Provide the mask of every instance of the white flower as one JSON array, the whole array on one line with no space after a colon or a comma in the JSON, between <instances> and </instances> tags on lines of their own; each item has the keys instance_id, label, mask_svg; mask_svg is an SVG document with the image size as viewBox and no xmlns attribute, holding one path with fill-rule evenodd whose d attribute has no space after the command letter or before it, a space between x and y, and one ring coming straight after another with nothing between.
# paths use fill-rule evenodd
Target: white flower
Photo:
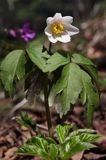
<instances>
[{"instance_id":1,"label":"white flower","mask_svg":"<svg viewBox=\"0 0 106 160\"><path fill-rule=\"evenodd\" d=\"M66 16L62 17L61 13L57 13L53 16L55 17L48 17L46 23L47 21L47 27L45 29L45 34L47 35L50 42L55 43L58 41L65 43L69 42L70 40L71 42L71 36L79 33L79 29L75 27L72 25L71 24L73 21L73 17L69 16Z\"/></svg>"}]
</instances>

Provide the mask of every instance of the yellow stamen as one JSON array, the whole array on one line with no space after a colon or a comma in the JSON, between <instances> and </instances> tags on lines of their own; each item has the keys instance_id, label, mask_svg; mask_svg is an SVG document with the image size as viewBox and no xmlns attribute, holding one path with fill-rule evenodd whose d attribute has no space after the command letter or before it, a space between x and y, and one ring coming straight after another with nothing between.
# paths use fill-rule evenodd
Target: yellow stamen
<instances>
[{"instance_id":1,"label":"yellow stamen","mask_svg":"<svg viewBox=\"0 0 106 160\"><path fill-rule=\"evenodd\" d=\"M64 27L62 23L58 22L57 22L53 24L52 27L52 33L57 35L63 33Z\"/></svg>"}]
</instances>

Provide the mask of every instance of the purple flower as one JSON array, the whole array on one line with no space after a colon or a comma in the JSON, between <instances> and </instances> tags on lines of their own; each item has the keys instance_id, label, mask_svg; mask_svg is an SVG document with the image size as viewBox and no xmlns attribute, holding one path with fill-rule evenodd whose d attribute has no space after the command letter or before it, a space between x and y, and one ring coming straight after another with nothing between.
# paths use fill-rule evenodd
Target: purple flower
<instances>
[{"instance_id":1,"label":"purple flower","mask_svg":"<svg viewBox=\"0 0 106 160\"><path fill-rule=\"evenodd\" d=\"M36 34L30 27L30 24L29 23L25 23L22 28L18 29L17 31L20 35L20 36L25 42L29 42L31 40L35 38Z\"/></svg>"},{"instance_id":2,"label":"purple flower","mask_svg":"<svg viewBox=\"0 0 106 160\"><path fill-rule=\"evenodd\" d=\"M36 34L31 28L30 24L29 23L25 23L22 27L23 28L16 29L12 29L8 30L9 35L14 38L21 37L25 42L29 42L29 41L34 39L36 35Z\"/></svg>"}]
</instances>

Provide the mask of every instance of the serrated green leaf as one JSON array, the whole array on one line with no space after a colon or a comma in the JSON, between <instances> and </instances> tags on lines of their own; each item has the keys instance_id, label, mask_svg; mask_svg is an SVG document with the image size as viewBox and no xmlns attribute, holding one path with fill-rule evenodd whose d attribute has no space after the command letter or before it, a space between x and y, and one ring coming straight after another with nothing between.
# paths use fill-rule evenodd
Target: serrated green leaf
<instances>
[{"instance_id":1,"label":"serrated green leaf","mask_svg":"<svg viewBox=\"0 0 106 160\"><path fill-rule=\"evenodd\" d=\"M30 155L39 157L45 160L56 160L57 158L58 152L58 148L56 142L54 145L53 141L49 141L50 142L51 142L49 145L48 141L47 142L46 138L39 136L35 136L31 138L26 142L26 144L22 146L22 147L18 149L17 153L21 155Z\"/></svg>"},{"instance_id":2,"label":"serrated green leaf","mask_svg":"<svg viewBox=\"0 0 106 160\"><path fill-rule=\"evenodd\" d=\"M74 63L78 64L86 70L92 78L96 84L97 86L98 84L98 75L97 71L95 67L96 67L94 63L92 61L85 57L80 54L73 54L71 59L73 63Z\"/></svg>"},{"instance_id":3,"label":"serrated green leaf","mask_svg":"<svg viewBox=\"0 0 106 160\"><path fill-rule=\"evenodd\" d=\"M44 54L43 52L42 54L42 45L41 45L36 41L34 41L30 43L29 44L26 49L27 52L29 57L34 64L40 69L44 72L45 72L45 68L46 60Z\"/></svg>"},{"instance_id":4,"label":"serrated green leaf","mask_svg":"<svg viewBox=\"0 0 106 160\"><path fill-rule=\"evenodd\" d=\"M43 149L39 148L35 145L30 145L26 144L24 145L17 150L17 154L20 155L25 155L32 156L36 156L45 160L47 160L45 159L51 160L48 154L48 152L45 152Z\"/></svg>"},{"instance_id":5,"label":"serrated green leaf","mask_svg":"<svg viewBox=\"0 0 106 160\"><path fill-rule=\"evenodd\" d=\"M57 52L55 53L51 56L49 57L46 63L46 66L45 71L47 72L51 72L55 70L61 66L66 64L69 63L70 59L69 61L69 58L67 58Z\"/></svg>"},{"instance_id":6,"label":"serrated green leaf","mask_svg":"<svg viewBox=\"0 0 106 160\"><path fill-rule=\"evenodd\" d=\"M57 160L58 154L58 148L56 144L50 144L49 149L49 154L51 158L49 159L52 160Z\"/></svg>"},{"instance_id":7,"label":"serrated green leaf","mask_svg":"<svg viewBox=\"0 0 106 160\"><path fill-rule=\"evenodd\" d=\"M92 61L80 54L73 54L71 59L73 63L75 63L79 64L86 65L94 66L95 68L95 65Z\"/></svg>"},{"instance_id":8,"label":"serrated green leaf","mask_svg":"<svg viewBox=\"0 0 106 160\"><path fill-rule=\"evenodd\" d=\"M89 74L82 69L76 64L72 63L68 64L64 67L60 78L56 83L54 86L57 95L58 94L60 93L60 98L62 106L61 113L59 114L66 114L70 109L70 104L75 104L80 95L81 100L83 104L87 103L87 120L89 123L90 124L92 120L93 114L93 112L96 106L98 106L99 102L99 96L98 92L96 88L92 83L92 79Z\"/></svg>"},{"instance_id":9,"label":"serrated green leaf","mask_svg":"<svg viewBox=\"0 0 106 160\"><path fill-rule=\"evenodd\" d=\"M85 129L78 129L74 131L71 133L70 132L70 137L82 134L83 133L94 134L95 132L95 130L91 129L87 129L89 128Z\"/></svg>"},{"instance_id":10,"label":"serrated green leaf","mask_svg":"<svg viewBox=\"0 0 106 160\"><path fill-rule=\"evenodd\" d=\"M56 131L59 141L61 144L64 143L65 140L69 132L69 131L72 127L72 125L67 125L69 124L63 126L59 125L56 127Z\"/></svg>"},{"instance_id":11,"label":"serrated green leaf","mask_svg":"<svg viewBox=\"0 0 106 160\"><path fill-rule=\"evenodd\" d=\"M21 111L20 116L21 117L17 118L17 122L21 125L26 126L24 127L30 128L35 131L36 129L36 122L34 122L32 118L29 116L28 115L26 112L22 112Z\"/></svg>"},{"instance_id":12,"label":"serrated green leaf","mask_svg":"<svg viewBox=\"0 0 106 160\"><path fill-rule=\"evenodd\" d=\"M88 149L96 147L93 143L98 141L100 138L100 136L96 134L88 133L84 132L86 133L82 133L74 136L70 136L69 145L71 149L69 152L70 156L72 156L77 153L84 150L88 150Z\"/></svg>"},{"instance_id":13,"label":"serrated green leaf","mask_svg":"<svg viewBox=\"0 0 106 160\"><path fill-rule=\"evenodd\" d=\"M74 104L78 98L79 95L82 89L81 79L80 74L80 68L78 67L79 66L73 63L69 63L71 64L67 64L63 69L61 77L57 82L55 86L56 93L58 93L62 92L61 96L62 110L63 114L66 114L70 109L70 104Z\"/></svg>"},{"instance_id":14,"label":"serrated green leaf","mask_svg":"<svg viewBox=\"0 0 106 160\"><path fill-rule=\"evenodd\" d=\"M86 69L84 70L88 72L88 73L96 84L98 86L99 81L98 83L98 77L99 79L98 74L96 68L92 66L87 66L83 65L83 68Z\"/></svg>"},{"instance_id":15,"label":"serrated green leaf","mask_svg":"<svg viewBox=\"0 0 106 160\"><path fill-rule=\"evenodd\" d=\"M86 85L87 91L87 109L86 114L87 122L88 126L91 126L93 118L93 114L95 109L95 107L97 107L99 103L99 98L100 100L98 92L93 88L92 84L87 86Z\"/></svg>"},{"instance_id":16,"label":"serrated green leaf","mask_svg":"<svg viewBox=\"0 0 106 160\"><path fill-rule=\"evenodd\" d=\"M80 142L75 144L74 142L73 146L71 143L73 142L70 143L70 148L72 148L71 151L70 149L68 153L67 151L65 157L69 158L73 156L77 153L81 152L82 151L89 150L91 148L95 148L96 146L92 144L84 142Z\"/></svg>"},{"instance_id":17,"label":"serrated green leaf","mask_svg":"<svg viewBox=\"0 0 106 160\"><path fill-rule=\"evenodd\" d=\"M38 136L34 136L36 137L33 137L27 141L27 144L34 145L35 143L36 147L37 147L41 149L43 149L43 151L47 151L48 148L47 147L48 143L46 139L42 137Z\"/></svg>"},{"instance_id":18,"label":"serrated green leaf","mask_svg":"<svg viewBox=\"0 0 106 160\"><path fill-rule=\"evenodd\" d=\"M92 121L93 117L93 113L96 106L98 106L99 102L99 96L98 92L94 87L92 83L91 78L85 71L81 70L82 81L83 89L81 95L81 99L83 104L87 103L87 108L86 113L87 123L90 125Z\"/></svg>"},{"instance_id":19,"label":"serrated green leaf","mask_svg":"<svg viewBox=\"0 0 106 160\"><path fill-rule=\"evenodd\" d=\"M49 149L47 147L47 145L52 144L56 144L56 143L52 138L48 137L43 137L40 135L36 136L31 137L33 138L27 139L29 140L25 143L31 145L37 145L35 146L39 147L43 149L45 148L45 150Z\"/></svg>"},{"instance_id":20,"label":"serrated green leaf","mask_svg":"<svg viewBox=\"0 0 106 160\"><path fill-rule=\"evenodd\" d=\"M37 147L35 145L31 145L25 144L17 150L17 154L19 155L23 155L34 156L38 156L37 151Z\"/></svg>"},{"instance_id":21,"label":"serrated green leaf","mask_svg":"<svg viewBox=\"0 0 106 160\"><path fill-rule=\"evenodd\" d=\"M88 133L82 133L80 134L79 135L81 143L82 142L86 142L91 143L98 142L96 141L100 140L100 136L96 134Z\"/></svg>"},{"instance_id":22,"label":"serrated green leaf","mask_svg":"<svg viewBox=\"0 0 106 160\"><path fill-rule=\"evenodd\" d=\"M62 144L64 145L60 147L60 156L62 160L68 160L69 159L74 155L80 152L86 150L90 150L88 149L93 148L96 146L90 143L85 142L81 142L78 136L75 136L77 137L72 137L74 138L70 139L70 141L64 144Z\"/></svg>"},{"instance_id":23,"label":"serrated green leaf","mask_svg":"<svg viewBox=\"0 0 106 160\"><path fill-rule=\"evenodd\" d=\"M30 145L35 146L36 146L37 150L36 153L36 155L43 158L44 159L48 158L49 157L48 152L48 143L45 138L38 136L34 136L36 137L33 137L26 142L27 145L32 146Z\"/></svg>"},{"instance_id":24,"label":"serrated green leaf","mask_svg":"<svg viewBox=\"0 0 106 160\"><path fill-rule=\"evenodd\" d=\"M68 139L67 137L68 140L74 137L77 137L78 136L80 140L80 142L86 142L93 143L99 140L100 140L101 136L100 138L100 135L96 134L95 131L96 130L88 129L78 129L69 134Z\"/></svg>"},{"instance_id":25,"label":"serrated green leaf","mask_svg":"<svg viewBox=\"0 0 106 160\"><path fill-rule=\"evenodd\" d=\"M61 159L66 160L67 160L71 157L77 153L81 151L88 150L88 149L96 147L93 143L99 140L100 138L100 136L96 134L93 134L94 131L91 130L91 133L90 130L80 129L81 130L77 130L75 135L75 131L71 133L69 137L68 136L66 140L62 145L61 147L60 145L60 155Z\"/></svg>"},{"instance_id":26,"label":"serrated green leaf","mask_svg":"<svg viewBox=\"0 0 106 160\"><path fill-rule=\"evenodd\" d=\"M6 58L2 61L1 66L1 78L3 85L4 83L5 88L10 94L11 95L12 95L13 89L13 82L15 78L15 75L19 81L22 77L23 79L23 77L25 73L25 66L24 68L25 60L25 54L23 50L15 50L11 52L5 57Z\"/></svg>"}]
</instances>

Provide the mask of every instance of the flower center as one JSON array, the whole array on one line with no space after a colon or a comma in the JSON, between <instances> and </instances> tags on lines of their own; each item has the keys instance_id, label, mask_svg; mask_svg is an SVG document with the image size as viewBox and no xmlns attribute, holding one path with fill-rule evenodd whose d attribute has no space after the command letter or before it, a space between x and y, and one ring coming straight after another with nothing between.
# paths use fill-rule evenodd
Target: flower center
<instances>
[{"instance_id":1,"label":"flower center","mask_svg":"<svg viewBox=\"0 0 106 160\"><path fill-rule=\"evenodd\" d=\"M53 34L57 34L56 35L63 33L64 27L62 23L58 22L54 23L52 26L52 30Z\"/></svg>"}]
</instances>

